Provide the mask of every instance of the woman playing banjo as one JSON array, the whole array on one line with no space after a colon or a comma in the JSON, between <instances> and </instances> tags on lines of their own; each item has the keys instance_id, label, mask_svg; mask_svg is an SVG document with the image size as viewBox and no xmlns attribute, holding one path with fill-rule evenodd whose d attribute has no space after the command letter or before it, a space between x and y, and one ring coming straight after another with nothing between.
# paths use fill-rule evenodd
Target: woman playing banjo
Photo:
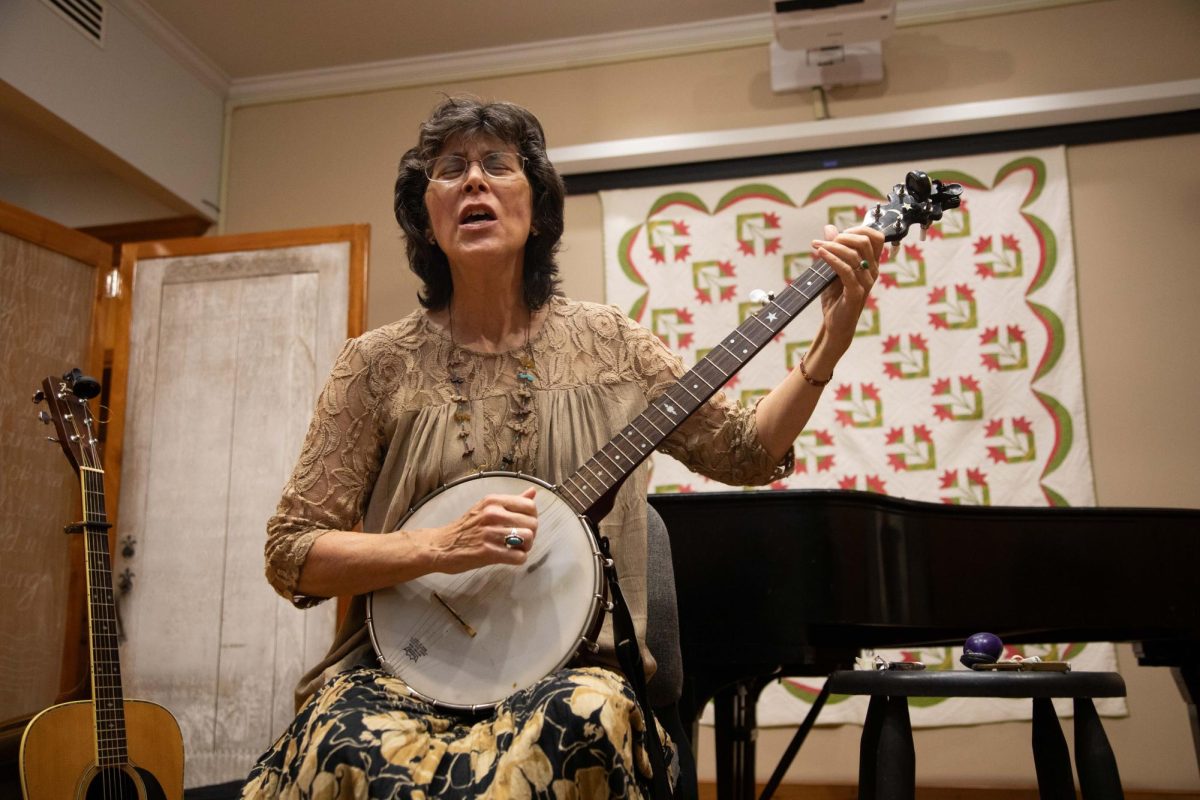
<instances>
[{"instance_id":1,"label":"woman playing banjo","mask_svg":"<svg viewBox=\"0 0 1200 800\"><path fill-rule=\"evenodd\" d=\"M355 596L332 649L298 687L299 698L309 698L291 726L253 768L243 797L316 796L369 796L438 797L498 796L641 797L646 791L647 760L641 744L642 714L617 662L607 621L590 652L479 709L435 704L381 663L367 629L365 596L435 577L460 581L483 573L533 575L550 532L543 498L685 372L680 361L653 335L612 307L567 300L559 294L555 256L563 229L564 187L546 154L543 128L531 113L516 105L449 97L421 127L418 143L403 156L395 189L395 215L406 236L409 264L423 282L420 311L346 343L323 390L297 464L267 529L267 577L278 592L302 609L334 596ZM791 444L804 427L837 363L851 342L860 313L877 275L883 235L866 227L840 233L830 225L812 248L840 277L822 296L823 324L802 365L751 409L716 394L664 440L660 449L710 478L735 485L768 483L790 472ZM608 538L639 643L646 625L646 466L645 462L625 479L598 533ZM413 523L409 510L457 479L498 471L535 477L512 492L488 493L443 514L439 524ZM474 607L434 591L423 613L464 641L484 632ZM429 632L400 643L413 664L436 661L437 639ZM550 645L525 639L518 629L506 653ZM640 645L648 676L655 656ZM506 600L493 591L502 616Z\"/></svg>"}]
</instances>

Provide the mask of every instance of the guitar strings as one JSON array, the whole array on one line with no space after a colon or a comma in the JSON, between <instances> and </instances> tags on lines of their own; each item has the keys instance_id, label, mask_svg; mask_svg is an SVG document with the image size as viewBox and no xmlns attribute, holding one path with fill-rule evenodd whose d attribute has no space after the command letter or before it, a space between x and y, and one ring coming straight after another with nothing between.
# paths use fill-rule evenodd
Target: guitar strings
<instances>
[{"instance_id":1,"label":"guitar strings","mask_svg":"<svg viewBox=\"0 0 1200 800\"><path fill-rule=\"evenodd\" d=\"M88 580L89 637L92 641L93 699L93 712L97 757L103 798L124 799L127 783L122 769L128 753L122 754L126 734L123 701L118 672L111 670L106 677L97 657L103 650L105 657L119 664L119 651L109 615L99 613L112 608L111 585L111 565L106 565L107 547L107 531L95 532L86 524L90 521L106 522L101 475L103 471L91 427L92 420L86 401L72 394L78 402L78 412L66 413L59 409L60 419L69 420L71 434L79 447L79 462L84 516L85 556ZM101 719L103 713L113 714L118 701L123 705L104 729ZM96 580L106 578L101 582L109 588L106 597ZM111 627L107 632L97 630L98 624ZM103 712L101 703L107 703L109 711ZM56 403L62 405L64 401L55 396Z\"/></svg>"}]
</instances>

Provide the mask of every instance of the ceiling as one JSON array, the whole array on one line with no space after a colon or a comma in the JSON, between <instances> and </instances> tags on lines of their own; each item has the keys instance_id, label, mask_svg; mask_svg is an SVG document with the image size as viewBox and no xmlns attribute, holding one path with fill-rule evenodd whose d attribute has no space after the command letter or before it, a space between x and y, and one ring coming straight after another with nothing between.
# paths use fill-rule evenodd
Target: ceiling
<instances>
[{"instance_id":1,"label":"ceiling","mask_svg":"<svg viewBox=\"0 0 1200 800\"><path fill-rule=\"evenodd\" d=\"M473 0L213 0L107 0L147 28L182 61L227 93L275 76L299 73L326 76L381 64L388 67L386 80L413 75L423 59L435 61L483 55L470 63L536 62L546 54L581 52L613 58L640 36L681 41L695 32L711 47L743 43L748 30L756 37L769 36L771 0L513 0L484 3ZM47 184L84 182L106 197L128 196L130 203L145 208L143 216L173 213L171 197L146 197L145 187L129 187L129 179L61 135L48 135L45 125L33 124L0 93L0 192L0 197L16 202L45 192ZM897 26L1095 0L897 0ZM42 212L70 225L106 223L98 209L71 209L58 213ZM114 206L112 215L125 213Z\"/></svg>"},{"instance_id":2,"label":"ceiling","mask_svg":"<svg viewBox=\"0 0 1200 800\"><path fill-rule=\"evenodd\" d=\"M189 66L196 67L228 91L231 82L289 73L310 73L382 62L397 62L483 50L497 54L547 41L602 36L649 29L676 28L769 13L769 0L605 0L587 3L576 0L512 0L485 4L471 0L252 0L107 0L114 10L132 17ZM70 226L117 222L126 211L121 206L141 208L144 218L180 213L112 169L65 132L61 131L0 90L0 197ZM111 208L83 208L55 201L72 193L56 187L89 186L97 196L128 199L128 204L113 203Z\"/></svg>"},{"instance_id":3,"label":"ceiling","mask_svg":"<svg viewBox=\"0 0 1200 800\"><path fill-rule=\"evenodd\" d=\"M136 0L151 9L232 79L389 61L527 44L535 42L698 23L769 12L769 0L618 0L522 0L486 3L470 0L298 0Z\"/></svg>"}]
</instances>

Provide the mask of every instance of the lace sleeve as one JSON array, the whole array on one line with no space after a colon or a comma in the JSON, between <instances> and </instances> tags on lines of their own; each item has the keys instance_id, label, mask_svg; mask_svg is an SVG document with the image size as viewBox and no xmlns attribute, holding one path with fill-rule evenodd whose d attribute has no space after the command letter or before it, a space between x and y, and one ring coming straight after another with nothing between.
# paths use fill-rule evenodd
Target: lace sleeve
<instances>
[{"instance_id":1,"label":"lace sleeve","mask_svg":"<svg viewBox=\"0 0 1200 800\"><path fill-rule=\"evenodd\" d=\"M793 452L790 448L782 460L774 461L759 442L754 408L731 400L721 391L706 402L663 442L659 450L677 459L694 471L712 479L736 486L766 484L789 475L793 468ZM643 383L648 401L656 398L673 385L685 371L682 361L650 332L622 315L626 327L625 338L633 357L634 367Z\"/></svg>"},{"instance_id":2,"label":"lace sleeve","mask_svg":"<svg viewBox=\"0 0 1200 800\"><path fill-rule=\"evenodd\" d=\"M326 598L304 596L295 591L305 559L315 539L329 530L349 530L361 519L383 456L377 414L378 405L371 386L369 366L356 339L345 344L321 393L297 463L285 488L275 514L268 520L265 553L267 579L277 592L300 608L313 606Z\"/></svg>"}]
</instances>

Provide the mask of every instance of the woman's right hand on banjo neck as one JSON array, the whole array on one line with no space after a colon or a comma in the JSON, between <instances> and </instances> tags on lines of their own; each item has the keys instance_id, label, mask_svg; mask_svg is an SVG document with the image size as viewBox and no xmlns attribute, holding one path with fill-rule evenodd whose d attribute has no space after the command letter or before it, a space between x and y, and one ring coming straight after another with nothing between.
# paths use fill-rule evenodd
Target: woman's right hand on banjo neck
<instances>
[{"instance_id":1,"label":"woman's right hand on banjo neck","mask_svg":"<svg viewBox=\"0 0 1200 800\"><path fill-rule=\"evenodd\" d=\"M399 531L391 536L347 531L328 531L315 540L307 556L298 583L299 593L315 597L327 597L362 594L385 588L434 572L454 574L494 564L524 564L537 534L538 520L534 498L538 487L531 487L519 495L490 495L478 501L459 518L445 526Z\"/></svg>"}]
</instances>

